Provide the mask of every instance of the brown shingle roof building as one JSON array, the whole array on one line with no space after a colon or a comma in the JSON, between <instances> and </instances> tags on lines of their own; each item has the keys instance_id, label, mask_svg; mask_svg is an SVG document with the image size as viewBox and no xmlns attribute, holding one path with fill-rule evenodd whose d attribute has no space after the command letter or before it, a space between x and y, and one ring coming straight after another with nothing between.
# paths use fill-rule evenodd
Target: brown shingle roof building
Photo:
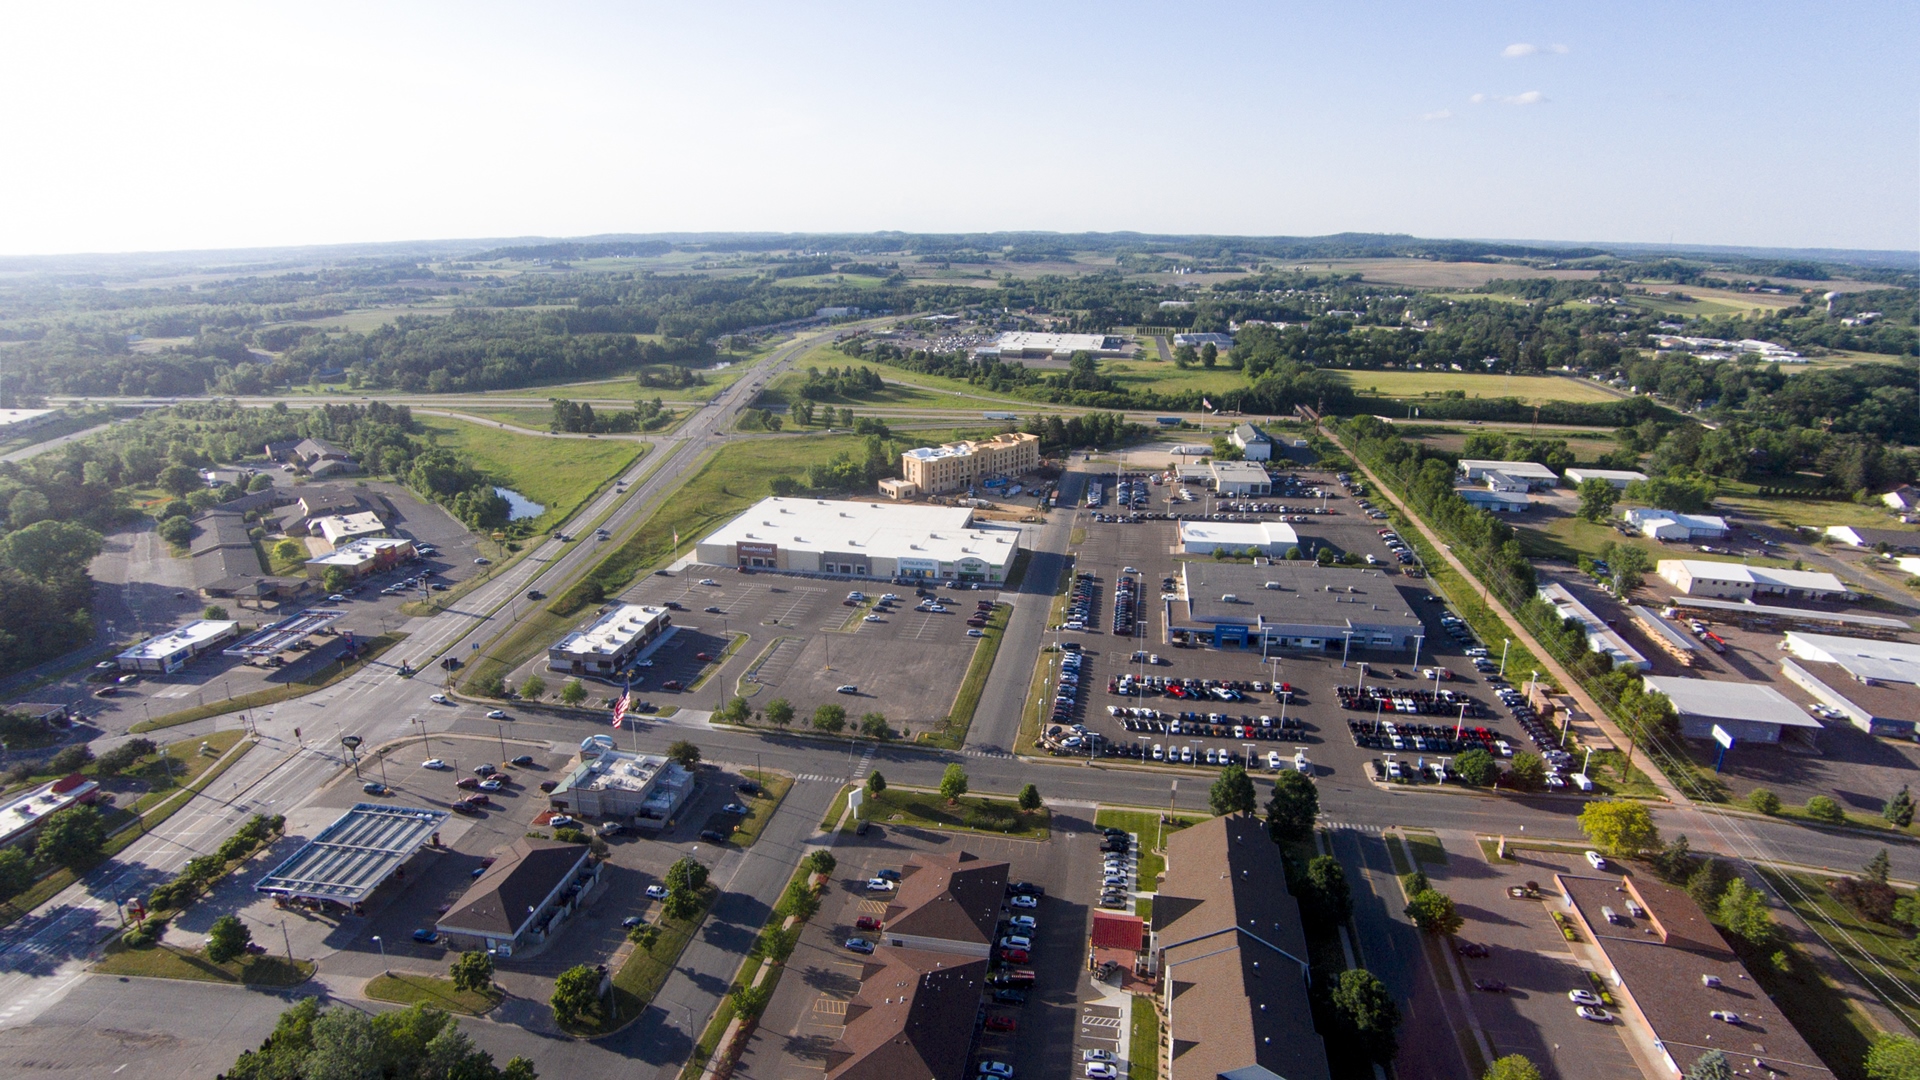
<instances>
[{"instance_id":1,"label":"brown shingle roof building","mask_svg":"<svg viewBox=\"0 0 1920 1080\"><path fill-rule=\"evenodd\" d=\"M947 953L880 946L863 966L860 991L848 1002L842 1038L827 1050L826 1080L960 1080L965 1074L988 962L984 958L968 959Z\"/></svg>"},{"instance_id":2,"label":"brown shingle roof building","mask_svg":"<svg viewBox=\"0 0 1920 1080\"><path fill-rule=\"evenodd\" d=\"M523 838L512 843L436 924L441 933L485 942L487 948L519 947L532 932L538 939L538 928L551 909L572 899L564 894L588 868L589 848L585 845L543 839Z\"/></svg>"},{"instance_id":3,"label":"brown shingle roof building","mask_svg":"<svg viewBox=\"0 0 1920 1080\"><path fill-rule=\"evenodd\" d=\"M919 853L910 856L902 871L903 879L884 915L886 943L898 948L922 949L984 957L990 952L1005 896L1008 866L1006 862L987 862L970 853L964 851L942 855Z\"/></svg>"},{"instance_id":4,"label":"brown shingle roof building","mask_svg":"<svg viewBox=\"0 0 1920 1080\"><path fill-rule=\"evenodd\" d=\"M1604 973L1624 1014L1649 1028L1677 1078L1708 1050L1721 1050L1741 1072L1784 1080L1832 1080L1834 1074L1826 1068L1686 894L1650 878L1555 875L1566 904L1604 954L1613 971ZM1738 1014L1738 1025L1711 1016L1714 1011Z\"/></svg>"},{"instance_id":5,"label":"brown shingle roof building","mask_svg":"<svg viewBox=\"0 0 1920 1080\"><path fill-rule=\"evenodd\" d=\"M1325 1080L1330 1074L1324 1045L1312 1023L1306 943L1297 904L1287 890L1281 854L1258 817L1236 815L1215 818L1172 834L1167 841L1167 875L1153 907L1154 943L1162 987L1156 1001L1168 1038L1163 1074L1170 1080L1214 1080L1218 1077L1253 1080Z\"/></svg>"}]
</instances>

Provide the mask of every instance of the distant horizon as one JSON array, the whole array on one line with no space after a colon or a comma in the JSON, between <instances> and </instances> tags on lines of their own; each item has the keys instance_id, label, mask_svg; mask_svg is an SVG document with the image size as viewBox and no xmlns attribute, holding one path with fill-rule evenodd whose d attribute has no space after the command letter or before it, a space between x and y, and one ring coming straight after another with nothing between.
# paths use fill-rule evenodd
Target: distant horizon
<instances>
[{"instance_id":1,"label":"distant horizon","mask_svg":"<svg viewBox=\"0 0 1920 1080\"><path fill-rule=\"evenodd\" d=\"M184 248L100 250L0 254L0 266L62 260L181 260L201 258L365 252L355 257L368 257L382 248L489 248L578 243L649 241L693 246L738 238L792 239L796 241L901 237L1058 237L1063 239L1140 237L1147 241L1326 241L1340 238L1395 240L1434 244L1479 244L1536 249L1542 257L1559 250L1591 248L1640 256L1667 254L1762 258L1773 257L1800 258L1880 268L1920 269L1920 249L1803 247L1613 240L1430 236L1352 230L1321 234L1183 232L1173 233L1134 229L1094 230L996 229L978 230L796 230L740 229L595 232L569 235L481 235ZM1253 256L1262 260L1315 262L1411 256L1383 253L1361 255Z\"/></svg>"},{"instance_id":2,"label":"distant horizon","mask_svg":"<svg viewBox=\"0 0 1920 1080\"><path fill-rule=\"evenodd\" d=\"M1442 6L1371 0L1338 6L1225 0L1175 7L1130 0L916 6L845 0L802 6L747 0L724 6L593 0L567 5L336 2L321 8L208 0L173 7L104 0L95 5L10 5L0 16L10 51L0 79L8 110L9 166L0 177L0 255L186 251L388 242L404 237L561 236L779 227L809 234L860 233L903 222L929 234L1000 228L1222 235L1615 236L1650 245L1845 250L1920 249L1920 5L1869 0L1838 10L1774 0L1560 6L1477 0Z\"/></svg>"}]
</instances>

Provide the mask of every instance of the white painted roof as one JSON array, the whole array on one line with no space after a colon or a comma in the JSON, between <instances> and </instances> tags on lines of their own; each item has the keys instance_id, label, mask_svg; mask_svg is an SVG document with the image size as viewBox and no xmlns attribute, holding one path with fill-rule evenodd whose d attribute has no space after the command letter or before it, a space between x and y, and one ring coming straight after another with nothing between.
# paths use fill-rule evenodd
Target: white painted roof
<instances>
[{"instance_id":1,"label":"white painted roof","mask_svg":"<svg viewBox=\"0 0 1920 1080\"><path fill-rule=\"evenodd\" d=\"M666 608L633 604L621 604L598 618L586 627L569 634L556 645L556 649L580 655L613 655L665 615Z\"/></svg>"},{"instance_id":2,"label":"white painted roof","mask_svg":"<svg viewBox=\"0 0 1920 1080\"><path fill-rule=\"evenodd\" d=\"M1524 461L1506 461L1475 459L1462 459L1459 463L1460 469L1478 472L1497 471L1511 476L1532 479L1557 480L1558 476L1552 469L1542 464Z\"/></svg>"},{"instance_id":3,"label":"white painted roof","mask_svg":"<svg viewBox=\"0 0 1920 1080\"><path fill-rule=\"evenodd\" d=\"M1588 479L1597 478L1612 481L1643 481L1648 479L1647 475L1641 472L1630 470L1614 470L1579 467L1566 469L1565 477L1569 480L1578 483Z\"/></svg>"},{"instance_id":4,"label":"white painted roof","mask_svg":"<svg viewBox=\"0 0 1920 1080\"><path fill-rule=\"evenodd\" d=\"M1004 566L1018 549L1019 529L973 524L971 509L925 505L885 505L869 502L770 497L759 502L701 542L707 544L765 543L790 551L856 553L887 558L936 559L948 563L971 557L995 566Z\"/></svg>"},{"instance_id":5,"label":"white painted roof","mask_svg":"<svg viewBox=\"0 0 1920 1080\"><path fill-rule=\"evenodd\" d=\"M171 656L181 649L214 640L238 627L238 621L198 620L161 635L150 638L119 654L119 659L128 660L150 659L155 660Z\"/></svg>"},{"instance_id":6,"label":"white painted roof","mask_svg":"<svg viewBox=\"0 0 1920 1080\"><path fill-rule=\"evenodd\" d=\"M1747 566L1743 564L1706 560L1661 560L1656 569L1664 576L1669 565L1681 565L1690 577L1724 581L1749 582L1758 585L1817 591L1845 592L1845 585L1832 573Z\"/></svg>"},{"instance_id":7,"label":"white painted roof","mask_svg":"<svg viewBox=\"0 0 1920 1080\"><path fill-rule=\"evenodd\" d=\"M1227 522L1181 521L1179 525L1181 542L1223 545L1234 547L1296 545L1298 540L1297 532L1291 526L1276 522Z\"/></svg>"},{"instance_id":8,"label":"white painted roof","mask_svg":"<svg viewBox=\"0 0 1920 1080\"><path fill-rule=\"evenodd\" d=\"M1820 722L1772 687L1761 683L1734 682L1695 678L1646 676L1644 681L1647 688L1665 694L1679 713L1710 719L1740 720L1779 724L1783 726L1819 728Z\"/></svg>"},{"instance_id":9,"label":"white painted roof","mask_svg":"<svg viewBox=\"0 0 1920 1080\"><path fill-rule=\"evenodd\" d=\"M1835 663L1856 678L1907 684L1920 683L1920 645L1905 643L1790 631L1785 636L1785 644L1794 655L1813 662Z\"/></svg>"},{"instance_id":10,"label":"white painted roof","mask_svg":"<svg viewBox=\"0 0 1920 1080\"><path fill-rule=\"evenodd\" d=\"M308 561L322 566L356 566L378 554L381 550L408 546L413 542L409 538L364 537L342 544L333 552Z\"/></svg>"}]
</instances>

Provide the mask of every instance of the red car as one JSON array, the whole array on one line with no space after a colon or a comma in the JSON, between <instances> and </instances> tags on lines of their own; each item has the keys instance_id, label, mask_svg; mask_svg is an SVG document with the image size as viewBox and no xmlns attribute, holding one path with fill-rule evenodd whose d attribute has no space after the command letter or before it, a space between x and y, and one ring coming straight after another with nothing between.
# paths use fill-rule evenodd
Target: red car
<instances>
[{"instance_id":1,"label":"red car","mask_svg":"<svg viewBox=\"0 0 1920 1080\"><path fill-rule=\"evenodd\" d=\"M1017 1024L1015 1018L1009 1015L1001 1014L993 1014L988 1016L984 1026L987 1031L1000 1032L1012 1032L1016 1030Z\"/></svg>"},{"instance_id":2,"label":"red car","mask_svg":"<svg viewBox=\"0 0 1920 1080\"><path fill-rule=\"evenodd\" d=\"M662 684L662 689L669 691L678 691L682 689L683 685L681 681L676 679L670 679Z\"/></svg>"},{"instance_id":3,"label":"red car","mask_svg":"<svg viewBox=\"0 0 1920 1080\"><path fill-rule=\"evenodd\" d=\"M467 797L462 801L471 806L478 807L482 807L491 805L490 797L483 793L477 793Z\"/></svg>"},{"instance_id":4,"label":"red car","mask_svg":"<svg viewBox=\"0 0 1920 1080\"><path fill-rule=\"evenodd\" d=\"M459 779L456 783L457 788L464 790L477 790L481 782L479 778L470 776Z\"/></svg>"},{"instance_id":5,"label":"red car","mask_svg":"<svg viewBox=\"0 0 1920 1080\"><path fill-rule=\"evenodd\" d=\"M856 921L856 928L865 931L879 931L882 927L882 923L876 918L869 916L861 916Z\"/></svg>"},{"instance_id":6,"label":"red car","mask_svg":"<svg viewBox=\"0 0 1920 1080\"><path fill-rule=\"evenodd\" d=\"M696 654L696 660L703 662L710 662L713 658L708 652L700 652Z\"/></svg>"},{"instance_id":7,"label":"red car","mask_svg":"<svg viewBox=\"0 0 1920 1080\"><path fill-rule=\"evenodd\" d=\"M1000 959L1004 962L1009 963L1022 964L1030 962L1030 954L1028 950L1013 948L1001 950Z\"/></svg>"}]
</instances>

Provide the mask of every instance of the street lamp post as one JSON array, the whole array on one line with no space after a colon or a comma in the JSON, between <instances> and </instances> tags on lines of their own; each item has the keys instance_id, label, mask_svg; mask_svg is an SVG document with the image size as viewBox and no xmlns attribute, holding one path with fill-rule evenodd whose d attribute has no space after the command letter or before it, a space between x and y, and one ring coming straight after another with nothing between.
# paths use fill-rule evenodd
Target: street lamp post
<instances>
[{"instance_id":1,"label":"street lamp post","mask_svg":"<svg viewBox=\"0 0 1920 1080\"><path fill-rule=\"evenodd\" d=\"M1419 667L1419 656L1424 643L1424 634L1415 635L1415 645L1412 663L1412 667L1416 669Z\"/></svg>"},{"instance_id":2,"label":"street lamp post","mask_svg":"<svg viewBox=\"0 0 1920 1080\"><path fill-rule=\"evenodd\" d=\"M1343 669L1348 666L1351 638L1352 634L1351 631L1343 631L1343 650L1342 665Z\"/></svg>"},{"instance_id":3,"label":"street lamp post","mask_svg":"<svg viewBox=\"0 0 1920 1080\"><path fill-rule=\"evenodd\" d=\"M1499 671L1500 676L1504 679L1504 672L1512 639L1510 637L1505 639L1503 646L1502 658Z\"/></svg>"},{"instance_id":4,"label":"street lamp post","mask_svg":"<svg viewBox=\"0 0 1920 1080\"><path fill-rule=\"evenodd\" d=\"M384 973L390 976L391 974L387 961L382 937L378 935L373 935L372 940L379 948L383 966Z\"/></svg>"}]
</instances>

